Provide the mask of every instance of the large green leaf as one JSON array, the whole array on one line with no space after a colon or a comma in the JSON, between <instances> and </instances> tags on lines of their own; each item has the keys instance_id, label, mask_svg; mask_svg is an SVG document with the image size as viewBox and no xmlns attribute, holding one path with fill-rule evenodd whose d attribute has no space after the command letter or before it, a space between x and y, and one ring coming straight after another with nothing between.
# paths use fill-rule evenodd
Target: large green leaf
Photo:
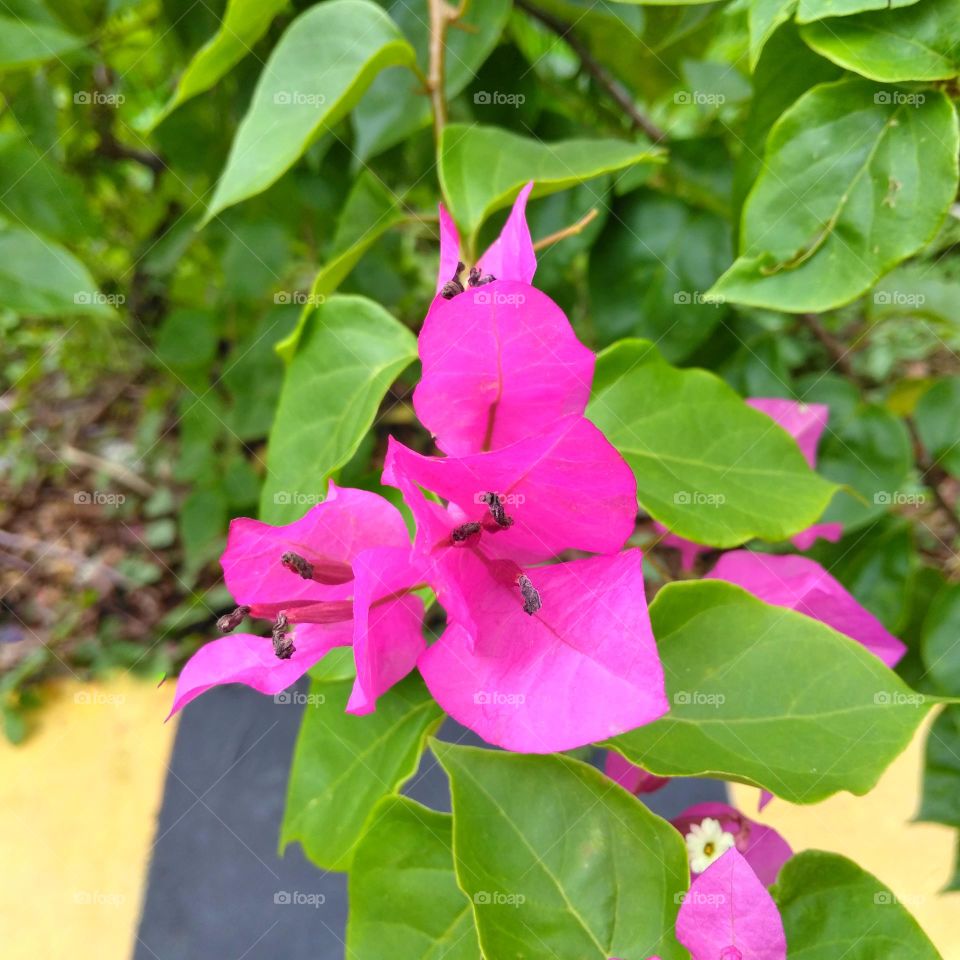
<instances>
[{"instance_id":1,"label":"large green leaf","mask_svg":"<svg viewBox=\"0 0 960 960\"><path fill-rule=\"evenodd\" d=\"M848 16L867 11L904 7L917 4L920 0L799 0L796 17L798 22L802 24L826 18L835 18Z\"/></svg>"},{"instance_id":2,"label":"large green leaf","mask_svg":"<svg viewBox=\"0 0 960 960\"><path fill-rule=\"evenodd\" d=\"M960 828L960 707L951 704L943 710L931 728L927 738L921 804L917 819L926 822L936 822Z\"/></svg>"},{"instance_id":3,"label":"large green leaf","mask_svg":"<svg viewBox=\"0 0 960 960\"><path fill-rule=\"evenodd\" d=\"M796 10L797 0L751 0L748 9L749 53L751 70L756 67L766 44L780 26L792 18Z\"/></svg>"},{"instance_id":4,"label":"large green leaf","mask_svg":"<svg viewBox=\"0 0 960 960\"><path fill-rule=\"evenodd\" d=\"M0 223L0 305L21 314L33 316L95 315L108 316L112 313L108 300L97 288L86 267L63 247L50 242L28 230Z\"/></svg>"},{"instance_id":5,"label":"large green leaf","mask_svg":"<svg viewBox=\"0 0 960 960\"><path fill-rule=\"evenodd\" d=\"M549 956L564 960L607 960L611 957L646 957L654 954L669 960L686 956L672 934L681 893L687 886L686 854L680 833L592 767L564 756L528 756L435 743L433 748L450 777L454 820L454 851L459 884L472 900L481 947L486 957L532 960Z\"/></svg>"},{"instance_id":6,"label":"large green leaf","mask_svg":"<svg viewBox=\"0 0 960 960\"><path fill-rule=\"evenodd\" d=\"M287 5L288 0L228 0L222 23L216 34L195 54L181 76L173 96L159 117L157 123L187 100L209 89L251 51L252 46L266 31L275 15Z\"/></svg>"},{"instance_id":7,"label":"large green leaf","mask_svg":"<svg viewBox=\"0 0 960 960\"><path fill-rule=\"evenodd\" d=\"M366 831L356 850L349 877L350 910L347 931L347 956L354 960L383 960L387 943L391 960L481 960L470 902L457 885L452 852L452 816L429 809L404 797L387 797L373 810Z\"/></svg>"},{"instance_id":8,"label":"large green leaf","mask_svg":"<svg viewBox=\"0 0 960 960\"><path fill-rule=\"evenodd\" d=\"M667 364L648 341L623 340L599 354L589 415L632 466L637 479L639 503L649 514L677 534L700 543L729 548L756 536L771 540L786 539L818 520L836 488L811 471L794 441L768 417L750 407L723 381L704 370L680 370Z\"/></svg>"},{"instance_id":9,"label":"large green leaf","mask_svg":"<svg viewBox=\"0 0 960 960\"><path fill-rule=\"evenodd\" d=\"M939 688L947 694L960 697L960 584L945 584L935 597L923 622L921 650L926 669Z\"/></svg>"},{"instance_id":10,"label":"large green leaf","mask_svg":"<svg viewBox=\"0 0 960 960\"><path fill-rule=\"evenodd\" d=\"M740 241L741 255L711 291L735 302L796 312L825 310L847 303L868 289L884 272L920 248L935 233L957 190L957 119L951 102L939 91L910 94L855 78L813 87L782 115L768 137L763 168L744 206Z\"/></svg>"},{"instance_id":11,"label":"large green leaf","mask_svg":"<svg viewBox=\"0 0 960 960\"><path fill-rule=\"evenodd\" d=\"M20 69L57 59L66 54L83 46L84 40L50 23L44 23L0 15L0 71Z\"/></svg>"},{"instance_id":12,"label":"large green leaf","mask_svg":"<svg viewBox=\"0 0 960 960\"><path fill-rule=\"evenodd\" d=\"M960 377L950 377L939 381L923 394L917 404L914 416L918 432L923 444L931 458L954 476L960 477L960 429L957 414L960 409Z\"/></svg>"},{"instance_id":13,"label":"large green leaf","mask_svg":"<svg viewBox=\"0 0 960 960\"><path fill-rule=\"evenodd\" d=\"M286 522L299 516L325 492L327 477L350 459L373 422L387 388L416 356L416 339L410 331L372 301L356 296L333 296L316 307L306 321L296 352L288 366L268 447L266 479L261 500L261 517L271 523Z\"/></svg>"},{"instance_id":14,"label":"large green leaf","mask_svg":"<svg viewBox=\"0 0 960 960\"><path fill-rule=\"evenodd\" d=\"M440 723L443 715L416 674L403 681L378 700L376 712L361 717L344 713L353 680L312 681L292 764L280 841L281 849L292 841L299 841L307 856L322 869L345 870L349 866L371 811L385 797L395 792L416 770L426 736Z\"/></svg>"},{"instance_id":15,"label":"large green leaf","mask_svg":"<svg viewBox=\"0 0 960 960\"><path fill-rule=\"evenodd\" d=\"M874 80L888 82L950 79L960 73L960 5L954 0L926 0L907 7L893 8L851 16L818 21L805 25L801 32L805 41L821 55L846 68Z\"/></svg>"},{"instance_id":16,"label":"large green leaf","mask_svg":"<svg viewBox=\"0 0 960 960\"><path fill-rule=\"evenodd\" d=\"M842 790L862 795L872 788L891 761L905 748L933 702L916 693L863 646L812 619L784 608L770 606L730 583L706 580L668 584L658 593L649 610L664 667L672 711L659 721L615 738L610 745L646 769L660 775L706 775L755 784L795 803L813 803Z\"/></svg>"},{"instance_id":17,"label":"large green leaf","mask_svg":"<svg viewBox=\"0 0 960 960\"><path fill-rule=\"evenodd\" d=\"M367 250L392 227L407 218L398 197L370 170L364 170L357 177L340 213L327 260L314 278L307 304L302 311L296 327L292 333L276 345L277 352L287 361L292 359L315 304L335 290L357 264Z\"/></svg>"},{"instance_id":18,"label":"large green leaf","mask_svg":"<svg viewBox=\"0 0 960 960\"><path fill-rule=\"evenodd\" d=\"M403 68L390 68L377 77L352 114L352 121L356 134L354 149L359 159L363 161L402 141L431 122L430 102L422 82ZM464 89L499 41L512 6L510 0L485 0L481 3L469 4L463 16L457 20L457 26L446 33L445 96L450 100ZM393 0L388 7L388 11L415 49L422 72L427 73L429 57L429 23L422 0ZM507 95L513 91L504 89L499 91L476 91L482 93ZM476 102L483 104L482 96Z\"/></svg>"},{"instance_id":19,"label":"large green leaf","mask_svg":"<svg viewBox=\"0 0 960 960\"><path fill-rule=\"evenodd\" d=\"M548 143L527 138L499 128L450 124L443 131L440 147L439 179L454 218L465 233L472 238L488 215L510 203L529 180L535 181L533 196L542 196L599 176L639 164L663 161L663 151L648 144L609 139L579 139Z\"/></svg>"},{"instance_id":20,"label":"large green leaf","mask_svg":"<svg viewBox=\"0 0 960 960\"><path fill-rule=\"evenodd\" d=\"M935 960L942 959L919 925L890 889L853 862L835 853L810 850L794 856L782 868L772 892L781 913L790 956L810 960Z\"/></svg>"},{"instance_id":21,"label":"large green leaf","mask_svg":"<svg viewBox=\"0 0 960 960\"><path fill-rule=\"evenodd\" d=\"M726 311L722 304L704 301L703 295L729 262L731 254L728 224L715 214L690 207L682 201L644 190L630 195L616 209L591 252L589 273L592 322L603 344L610 343L624 336L641 336L653 339L669 361L682 360L707 338Z\"/></svg>"},{"instance_id":22,"label":"large green leaf","mask_svg":"<svg viewBox=\"0 0 960 960\"><path fill-rule=\"evenodd\" d=\"M369 0L329 0L305 11L290 25L271 54L260 77L250 107L239 128L207 214L206 221L225 208L258 193L270 186L297 160L322 129L328 129L355 105L378 72L389 65L413 65L415 52L384 11Z\"/></svg>"}]
</instances>

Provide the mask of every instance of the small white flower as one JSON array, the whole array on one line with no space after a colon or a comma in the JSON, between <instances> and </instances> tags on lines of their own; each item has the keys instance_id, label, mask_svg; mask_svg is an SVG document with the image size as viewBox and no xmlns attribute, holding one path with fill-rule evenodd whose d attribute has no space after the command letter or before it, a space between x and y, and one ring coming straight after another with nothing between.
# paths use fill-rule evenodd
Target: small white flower
<instances>
[{"instance_id":1,"label":"small white flower","mask_svg":"<svg viewBox=\"0 0 960 960\"><path fill-rule=\"evenodd\" d=\"M691 871L696 874L702 873L725 852L735 845L735 839L732 834L723 830L719 821L708 817L698 824L693 824L685 838L689 857Z\"/></svg>"}]
</instances>

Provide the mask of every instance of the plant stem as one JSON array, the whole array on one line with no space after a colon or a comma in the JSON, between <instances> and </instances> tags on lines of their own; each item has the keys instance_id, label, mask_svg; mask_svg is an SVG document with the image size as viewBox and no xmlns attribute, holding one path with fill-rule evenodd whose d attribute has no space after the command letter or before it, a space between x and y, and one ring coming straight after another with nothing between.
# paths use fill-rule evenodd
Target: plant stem
<instances>
[{"instance_id":1,"label":"plant stem","mask_svg":"<svg viewBox=\"0 0 960 960\"><path fill-rule=\"evenodd\" d=\"M588 48L572 31L572 26L533 5L526 0L516 0L516 5L557 35L567 43L580 60L584 67L596 81L616 102L628 117L633 127L641 130L655 143L666 139L668 134L638 109L628 90L601 64L593 57Z\"/></svg>"},{"instance_id":2,"label":"plant stem","mask_svg":"<svg viewBox=\"0 0 960 960\"><path fill-rule=\"evenodd\" d=\"M439 145L442 131L447 119L447 113L444 86L445 77L446 33L449 26L462 16L467 5L463 2L455 8L444 0L428 0L429 30L429 61L426 87L431 101L434 123L435 141Z\"/></svg>"},{"instance_id":3,"label":"plant stem","mask_svg":"<svg viewBox=\"0 0 960 960\"><path fill-rule=\"evenodd\" d=\"M580 233L595 219L598 214L598 210L594 207L585 216L575 223L540 239L533 243L533 247L534 251L538 251L568 237L576 235Z\"/></svg>"}]
</instances>

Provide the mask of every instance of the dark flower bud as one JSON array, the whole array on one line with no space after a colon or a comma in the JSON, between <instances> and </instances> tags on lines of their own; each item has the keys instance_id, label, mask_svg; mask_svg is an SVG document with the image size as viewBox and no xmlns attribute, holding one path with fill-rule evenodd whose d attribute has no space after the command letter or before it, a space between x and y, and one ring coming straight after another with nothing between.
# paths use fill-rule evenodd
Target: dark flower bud
<instances>
[{"instance_id":1,"label":"dark flower bud","mask_svg":"<svg viewBox=\"0 0 960 960\"><path fill-rule=\"evenodd\" d=\"M277 658L282 660L286 660L291 658L296 649L291 638L286 635L289 625L286 616L282 613L278 615L272 629L272 639L274 651Z\"/></svg>"},{"instance_id":2,"label":"dark flower bud","mask_svg":"<svg viewBox=\"0 0 960 960\"><path fill-rule=\"evenodd\" d=\"M501 499L495 492L488 492L483 494L482 499L489 506L490 512L497 526L505 528L511 526L514 522L513 518L506 515Z\"/></svg>"},{"instance_id":3,"label":"dark flower bud","mask_svg":"<svg viewBox=\"0 0 960 960\"><path fill-rule=\"evenodd\" d=\"M468 522L457 527L452 531L451 538L453 542L458 543L464 542L470 537L480 533L482 528L480 523L476 522Z\"/></svg>"},{"instance_id":4,"label":"dark flower bud","mask_svg":"<svg viewBox=\"0 0 960 960\"><path fill-rule=\"evenodd\" d=\"M219 631L224 633L228 633L234 630L249 614L251 608L247 606L238 606L234 611L219 618L216 624Z\"/></svg>"},{"instance_id":5,"label":"dark flower bud","mask_svg":"<svg viewBox=\"0 0 960 960\"><path fill-rule=\"evenodd\" d=\"M523 606L524 611L529 615L535 614L541 609L542 605L540 594L526 575L521 574L517 579L517 583L524 601Z\"/></svg>"},{"instance_id":6,"label":"dark flower bud","mask_svg":"<svg viewBox=\"0 0 960 960\"><path fill-rule=\"evenodd\" d=\"M444 284L441 290L441 296L445 299L451 299L457 295L464 292L464 287L460 279L460 275L465 267L464 262L458 261L456 270L452 278Z\"/></svg>"}]
</instances>

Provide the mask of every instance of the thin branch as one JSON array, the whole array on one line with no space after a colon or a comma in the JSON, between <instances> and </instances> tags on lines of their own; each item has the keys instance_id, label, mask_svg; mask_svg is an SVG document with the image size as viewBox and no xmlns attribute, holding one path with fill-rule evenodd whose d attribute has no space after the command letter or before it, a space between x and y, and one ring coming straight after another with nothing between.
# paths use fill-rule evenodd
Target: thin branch
<instances>
[{"instance_id":1,"label":"thin branch","mask_svg":"<svg viewBox=\"0 0 960 960\"><path fill-rule=\"evenodd\" d=\"M585 216L575 223L540 239L533 243L533 247L534 251L539 251L551 245L568 237L576 235L582 232L598 215L598 210L594 207Z\"/></svg>"},{"instance_id":2,"label":"thin branch","mask_svg":"<svg viewBox=\"0 0 960 960\"><path fill-rule=\"evenodd\" d=\"M572 26L533 5L526 0L516 0L516 5L557 35L567 43L580 60L584 67L617 103L630 120L633 127L641 130L655 143L666 139L668 134L638 109L628 90L601 64L593 57L588 48L572 31Z\"/></svg>"},{"instance_id":3,"label":"thin branch","mask_svg":"<svg viewBox=\"0 0 960 960\"><path fill-rule=\"evenodd\" d=\"M467 4L462 3L455 8L444 0L428 0L429 26L429 62L426 87L431 101L434 123L435 141L439 144L441 134L447 119L447 113L444 88L445 80L446 36L447 29L463 15Z\"/></svg>"},{"instance_id":4,"label":"thin branch","mask_svg":"<svg viewBox=\"0 0 960 960\"><path fill-rule=\"evenodd\" d=\"M919 432L913 419L907 416L906 422L913 444L915 461L920 470L923 483L931 490L935 503L948 520L956 535L960 536L960 519L955 505L951 505L942 491L940 485L949 475L929 457L920 437Z\"/></svg>"},{"instance_id":5,"label":"thin branch","mask_svg":"<svg viewBox=\"0 0 960 960\"><path fill-rule=\"evenodd\" d=\"M849 349L823 326L818 316L813 313L803 313L798 315L800 320L824 347L830 356L834 366L847 377L855 382L859 383L861 379L853 368L849 355Z\"/></svg>"}]
</instances>

